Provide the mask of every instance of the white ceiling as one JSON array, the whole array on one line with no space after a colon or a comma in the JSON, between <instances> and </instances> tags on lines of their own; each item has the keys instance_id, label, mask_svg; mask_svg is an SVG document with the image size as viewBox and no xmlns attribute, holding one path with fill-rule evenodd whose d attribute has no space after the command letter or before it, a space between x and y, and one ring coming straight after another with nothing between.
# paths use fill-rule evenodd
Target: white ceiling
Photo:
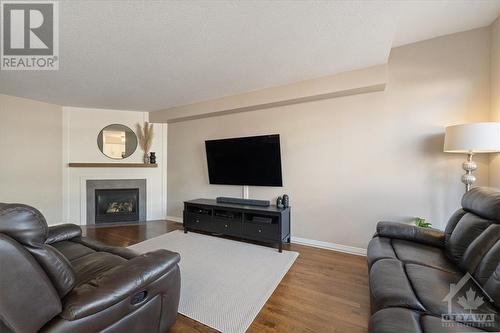
<instances>
[{"instance_id":1,"label":"white ceiling","mask_svg":"<svg viewBox=\"0 0 500 333\"><path fill-rule=\"evenodd\" d=\"M60 71L0 71L0 92L61 105L72 106L150 111L297 81L313 78L387 62L391 47L453 33L490 25L500 13L500 0L390 1L125 1L72 1L60 1Z\"/></svg>"}]
</instances>

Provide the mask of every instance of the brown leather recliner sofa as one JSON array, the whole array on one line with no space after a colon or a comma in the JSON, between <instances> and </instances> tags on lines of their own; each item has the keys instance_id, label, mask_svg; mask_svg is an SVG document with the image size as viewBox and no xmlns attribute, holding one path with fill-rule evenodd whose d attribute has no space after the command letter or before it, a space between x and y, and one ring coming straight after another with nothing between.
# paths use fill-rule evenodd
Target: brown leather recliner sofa
<instances>
[{"instance_id":1,"label":"brown leather recliner sofa","mask_svg":"<svg viewBox=\"0 0 500 333\"><path fill-rule=\"evenodd\" d=\"M368 332L376 333L496 332L500 331L500 191L488 188L473 188L462 197L462 207L451 216L445 230L428 229L392 222L380 222L377 226L377 233L368 246L368 261L370 269L370 287L372 314ZM480 317L483 313L489 317ZM472 313L480 314L472 317ZM471 289L471 295L466 294Z\"/></svg>"},{"instance_id":2,"label":"brown leather recliner sofa","mask_svg":"<svg viewBox=\"0 0 500 333\"><path fill-rule=\"evenodd\" d=\"M26 205L0 203L0 333L58 332L84 333L97 332L166 332L176 320L180 291L179 254L163 250L159 250L140 255L126 248L109 247L81 236L81 229L76 225L66 224L49 227L39 211Z\"/></svg>"}]
</instances>

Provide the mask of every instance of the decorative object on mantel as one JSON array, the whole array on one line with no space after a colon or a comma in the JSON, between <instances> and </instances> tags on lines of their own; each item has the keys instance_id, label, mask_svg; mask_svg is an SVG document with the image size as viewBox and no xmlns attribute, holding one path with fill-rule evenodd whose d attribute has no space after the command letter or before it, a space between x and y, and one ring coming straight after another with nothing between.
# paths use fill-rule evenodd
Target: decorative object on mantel
<instances>
[{"instance_id":1,"label":"decorative object on mantel","mask_svg":"<svg viewBox=\"0 0 500 333\"><path fill-rule=\"evenodd\" d=\"M138 122L137 126L137 130L138 134L139 144L144 153L144 163L149 165L150 161L149 152L151 148L154 134L153 129L153 124L152 124L148 122L144 122L144 124L142 127Z\"/></svg>"},{"instance_id":2,"label":"decorative object on mantel","mask_svg":"<svg viewBox=\"0 0 500 333\"><path fill-rule=\"evenodd\" d=\"M462 181L465 185L467 193L476 180L473 171L477 169L477 165L472 159L474 154L481 153L489 153L500 152L500 122L483 122L479 123L474 123L458 125L446 127L445 134L444 152L453 153L463 153L468 155L467 160L461 165L466 172L462 177Z\"/></svg>"},{"instance_id":3,"label":"decorative object on mantel","mask_svg":"<svg viewBox=\"0 0 500 333\"><path fill-rule=\"evenodd\" d=\"M155 152L150 152L149 161L150 164L156 164L156 157Z\"/></svg>"}]
</instances>

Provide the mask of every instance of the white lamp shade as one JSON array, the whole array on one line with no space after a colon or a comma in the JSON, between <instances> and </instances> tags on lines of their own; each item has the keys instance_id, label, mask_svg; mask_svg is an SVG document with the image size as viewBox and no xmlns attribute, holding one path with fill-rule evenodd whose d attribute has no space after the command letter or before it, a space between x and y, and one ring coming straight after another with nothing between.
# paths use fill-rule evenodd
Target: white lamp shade
<instances>
[{"instance_id":1,"label":"white lamp shade","mask_svg":"<svg viewBox=\"0 0 500 333\"><path fill-rule=\"evenodd\" d=\"M484 122L480 123L474 123L458 125L446 127L445 138L444 151L451 153L485 153L500 152L500 122Z\"/></svg>"}]
</instances>

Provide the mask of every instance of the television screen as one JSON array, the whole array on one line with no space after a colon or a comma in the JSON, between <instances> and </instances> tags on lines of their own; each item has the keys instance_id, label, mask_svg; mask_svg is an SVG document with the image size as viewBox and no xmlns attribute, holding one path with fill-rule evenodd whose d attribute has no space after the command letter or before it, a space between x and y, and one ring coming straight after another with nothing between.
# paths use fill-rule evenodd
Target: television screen
<instances>
[{"instance_id":1,"label":"television screen","mask_svg":"<svg viewBox=\"0 0 500 333\"><path fill-rule=\"evenodd\" d=\"M282 186L282 175L281 164L280 143L279 134L269 135L205 141L210 184L237 185L268 186Z\"/></svg>"}]
</instances>

